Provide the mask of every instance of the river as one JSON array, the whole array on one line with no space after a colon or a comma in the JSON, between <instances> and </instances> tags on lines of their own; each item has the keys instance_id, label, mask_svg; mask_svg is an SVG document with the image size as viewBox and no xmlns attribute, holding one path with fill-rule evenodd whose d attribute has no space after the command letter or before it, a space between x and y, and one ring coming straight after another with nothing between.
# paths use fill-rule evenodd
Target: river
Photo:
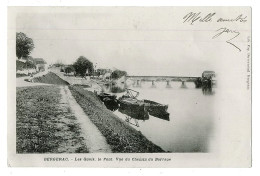
<instances>
[{"instance_id":1,"label":"river","mask_svg":"<svg viewBox=\"0 0 260 176\"><path fill-rule=\"evenodd\" d=\"M169 105L168 106L168 112L170 113L169 120L164 120L150 115L148 120L138 120L138 126L134 125L137 122L132 118L129 124L139 131L151 141L165 150L171 152L209 152L211 139L214 134L214 100L217 95L215 89L211 90L204 90L195 88L194 82L187 82L184 87L180 82L171 82L170 86L166 86L166 82L156 82L152 87L152 83L143 81L139 87L133 84L122 84L119 86L113 86L103 87L105 92L109 92L120 96L125 93L123 92L126 87L140 92L138 99L146 99ZM114 113L123 120L126 120L126 115L121 113L117 109Z\"/></svg>"}]
</instances>

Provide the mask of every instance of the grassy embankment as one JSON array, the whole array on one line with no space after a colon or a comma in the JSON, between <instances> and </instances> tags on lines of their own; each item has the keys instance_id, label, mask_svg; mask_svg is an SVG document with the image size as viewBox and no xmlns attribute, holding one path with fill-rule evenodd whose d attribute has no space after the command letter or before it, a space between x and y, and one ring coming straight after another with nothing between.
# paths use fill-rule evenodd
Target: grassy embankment
<instances>
[{"instance_id":1,"label":"grassy embankment","mask_svg":"<svg viewBox=\"0 0 260 176\"><path fill-rule=\"evenodd\" d=\"M85 139L81 136L79 125L76 119L70 112L69 108L61 105L60 102L61 97L60 90L58 86L37 86L33 87L25 87L17 88L16 97L16 143L17 141L16 147L17 153L87 153L88 151L83 141Z\"/></svg>"},{"instance_id":2,"label":"grassy embankment","mask_svg":"<svg viewBox=\"0 0 260 176\"><path fill-rule=\"evenodd\" d=\"M23 73L16 73L16 78L24 77L29 76Z\"/></svg>"},{"instance_id":3,"label":"grassy embankment","mask_svg":"<svg viewBox=\"0 0 260 176\"><path fill-rule=\"evenodd\" d=\"M154 144L145 137L139 132L127 124L127 123L120 119L107 109L94 93L85 90L81 87L75 86L69 86L70 90L71 90L72 94L78 103L80 105L91 120L98 128L105 137L113 152L122 153L145 153L164 152L160 147Z\"/></svg>"},{"instance_id":4,"label":"grassy embankment","mask_svg":"<svg viewBox=\"0 0 260 176\"><path fill-rule=\"evenodd\" d=\"M66 113L58 107L60 96L57 86L39 86L35 87L17 88L17 153L42 153L46 152L50 153L69 152L87 152L87 149L82 142L83 138L80 136L79 127L74 116L69 113L69 108ZM70 86L70 90L77 101L92 121L98 128L105 137L113 152L126 152L131 153L144 152L164 152L161 148L155 145L147 139L139 132L120 119L105 107L102 102L98 99L96 95L91 92L84 90L82 86ZM53 73L49 73L43 77L34 79L38 82L57 84L63 84L67 85L67 82L61 79Z\"/></svg>"},{"instance_id":5,"label":"grassy embankment","mask_svg":"<svg viewBox=\"0 0 260 176\"><path fill-rule=\"evenodd\" d=\"M47 73L47 74L40 77L33 78L33 82L44 83L49 84L64 85L68 85L70 84L66 81L62 79L54 73L52 72L51 72Z\"/></svg>"}]
</instances>

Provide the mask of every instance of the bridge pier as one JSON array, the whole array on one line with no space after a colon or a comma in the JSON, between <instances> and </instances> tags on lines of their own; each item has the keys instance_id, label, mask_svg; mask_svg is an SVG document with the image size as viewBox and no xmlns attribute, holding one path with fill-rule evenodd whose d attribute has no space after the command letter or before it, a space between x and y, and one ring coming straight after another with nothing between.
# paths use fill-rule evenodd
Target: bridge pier
<instances>
[{"instance_id":1,"label":"bridge pier","mask_svg":"<svg viewBox=\"0 0 260 176\"><path fill-rule=\"evenodd\" d=\"M155 88L156 87L155 82L155 80L152 80L152 86L150 87Z\"/></svg>"},{"instance_id":2,"label":"bridge pier","mask_svg":"<svg viewBox=\"0 0 260 176\"><path fill-rule=\"evenodd\" d=\"M180 81L182 82L181 87L182 88L187 88L187 87L185 83L187 81Z\"/></svg>"},{"instance_id":3,"label":"bridge pier","mask_svg":"<svg viewBox=\"0 0 260 176\"><path fill-rule=\"evenodd\" d=\"M170 80L165 81L167 82L166 87L167 88L171 88L170 81Z\"/></svg>"},{"instance_id":4,"label":"bridge pier","mask_svg":"<svg viewBox=\"0 0 260 176\"><path fill-rule=\"evenodd\" d=\"M198 82L201 78L200 77L180 76L126 76L126 79L131 79L129 80L133 81L133 86L136 87L141 87L142 85L142 81L147 82L151 82L152 85L150 86L155 87L157 83L157 81L162 82L166 82L166 88L170 88L172 87L171 85L172 83L170 82L181 82L181 87L183 88L187 88L185 82L194 82L197 88L198 86L199 88Z\"/></svg>"},{"instance_id":5,"label":"bridge pier","mask_svg":"<svg viewBox=\"0 0 260 176\"><path fill-rule=\"evenodd\" d=\"M141 87L141 80L136 80L136 85L137 87Z\"/></svg>"}]
</instances>

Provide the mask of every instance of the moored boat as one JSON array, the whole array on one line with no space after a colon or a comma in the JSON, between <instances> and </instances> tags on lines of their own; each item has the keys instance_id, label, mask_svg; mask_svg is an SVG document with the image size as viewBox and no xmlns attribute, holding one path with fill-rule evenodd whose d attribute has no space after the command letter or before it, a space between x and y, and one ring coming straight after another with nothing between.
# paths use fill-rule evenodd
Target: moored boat
<instances>
[{"instance_id":1,"label":"moored boat","mask_svg":"<svg viewBox=\"0 0 260 176\"><path fill-rule=\"evenodd\" d=\"M110 94L106 93L101 93L97 96L99 97L101 101L104 101L105 98L116 99L117 96L115 95Z\"/></svg>"},{"instance_id":2,"label":"moored boat","mask_svg":"<svg viewBox=\"0 0 260 176\"><path fill-rule=\"evenodd\" d=\"M122 97L118 99L120 105L119 108L119 112L120 112L129 116L132 118L139 120L147 120L149 119L149 115L147 109L148 108L144 102L140 100L138 100L134 98L124 97Z\"/></svg>"},{"instance_id":3,"label":"moored boat","mask_svg":"<svg viewBox=\"0 0 260 176\"><path fill-rule=\"evenodd\" d=\"M153 101L144 99L145 100L143 100L147 107L148 107L148 111L150 115L160 118L167 120L169 120L169 113L167 112L168 108L168 105L161 104Z\"/></svg>"},{"instance_id":4,"label":"moored boat","mask_svg":"<svg viewBox=\"0 0 260 176\"><path fill-rule=\"evenodd\" d=\"M118 109L119 108L119 104L117 99L112 99L108 97L105 97L103 100L104 104L106 107L108 109L112 111L114 111Z\"/></svg>"},{"instance_id":5,"label":"moored boat","mask_svg":"<svg viewBox=\"0 0 260 176\"><path fill-rule=\"evenodd\" d=\"M168 108L168 105L161 104L154 101L143 99L145 100L138 100L137 97L139 94L139 92L129 89L127 89L127 93L118 99L120 104L119 111L133 118L140 120L148 120L149 118L149 114L155 117L157 117L161 119L168 120L169 122L169 113L167 112ZM134 94L135 91L135 96Z\"/></svg>"}]
</instances>

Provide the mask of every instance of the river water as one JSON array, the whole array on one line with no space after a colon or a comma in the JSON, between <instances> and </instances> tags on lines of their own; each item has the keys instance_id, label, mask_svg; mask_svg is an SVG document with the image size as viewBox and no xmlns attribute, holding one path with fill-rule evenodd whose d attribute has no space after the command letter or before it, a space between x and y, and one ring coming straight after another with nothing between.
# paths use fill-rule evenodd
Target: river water
<instances>
[{"instance_id":1,"label":"river water","mask_svg":"<svg viewBox=\"0 0 260 176\"><path fill-rule=\"evenodd\" d=\"M126 87L140 92L138 99L146 99L169 105L168 106L168 112L170 113L169 120L165 120L150 115L148 120L137 120L131 119L129 124L139 131L151 141L165 150L171 152L209 152L211 139L214 134L214 100L217 95L214 90L204 90L195 88L194 82L187 82L184 87L180 82L171 82L169 87L165 82L156 82L154 86L152 86L152 82L143 82L138 86L131 84L124 84L113 86L103 87L104 91L115 94L119 97L123 94ZM126 120L126 115L121 113L117 109L114 113L123 120ZM139 126L136 126L137 122Z\"/></svg>"}]
</instances>

